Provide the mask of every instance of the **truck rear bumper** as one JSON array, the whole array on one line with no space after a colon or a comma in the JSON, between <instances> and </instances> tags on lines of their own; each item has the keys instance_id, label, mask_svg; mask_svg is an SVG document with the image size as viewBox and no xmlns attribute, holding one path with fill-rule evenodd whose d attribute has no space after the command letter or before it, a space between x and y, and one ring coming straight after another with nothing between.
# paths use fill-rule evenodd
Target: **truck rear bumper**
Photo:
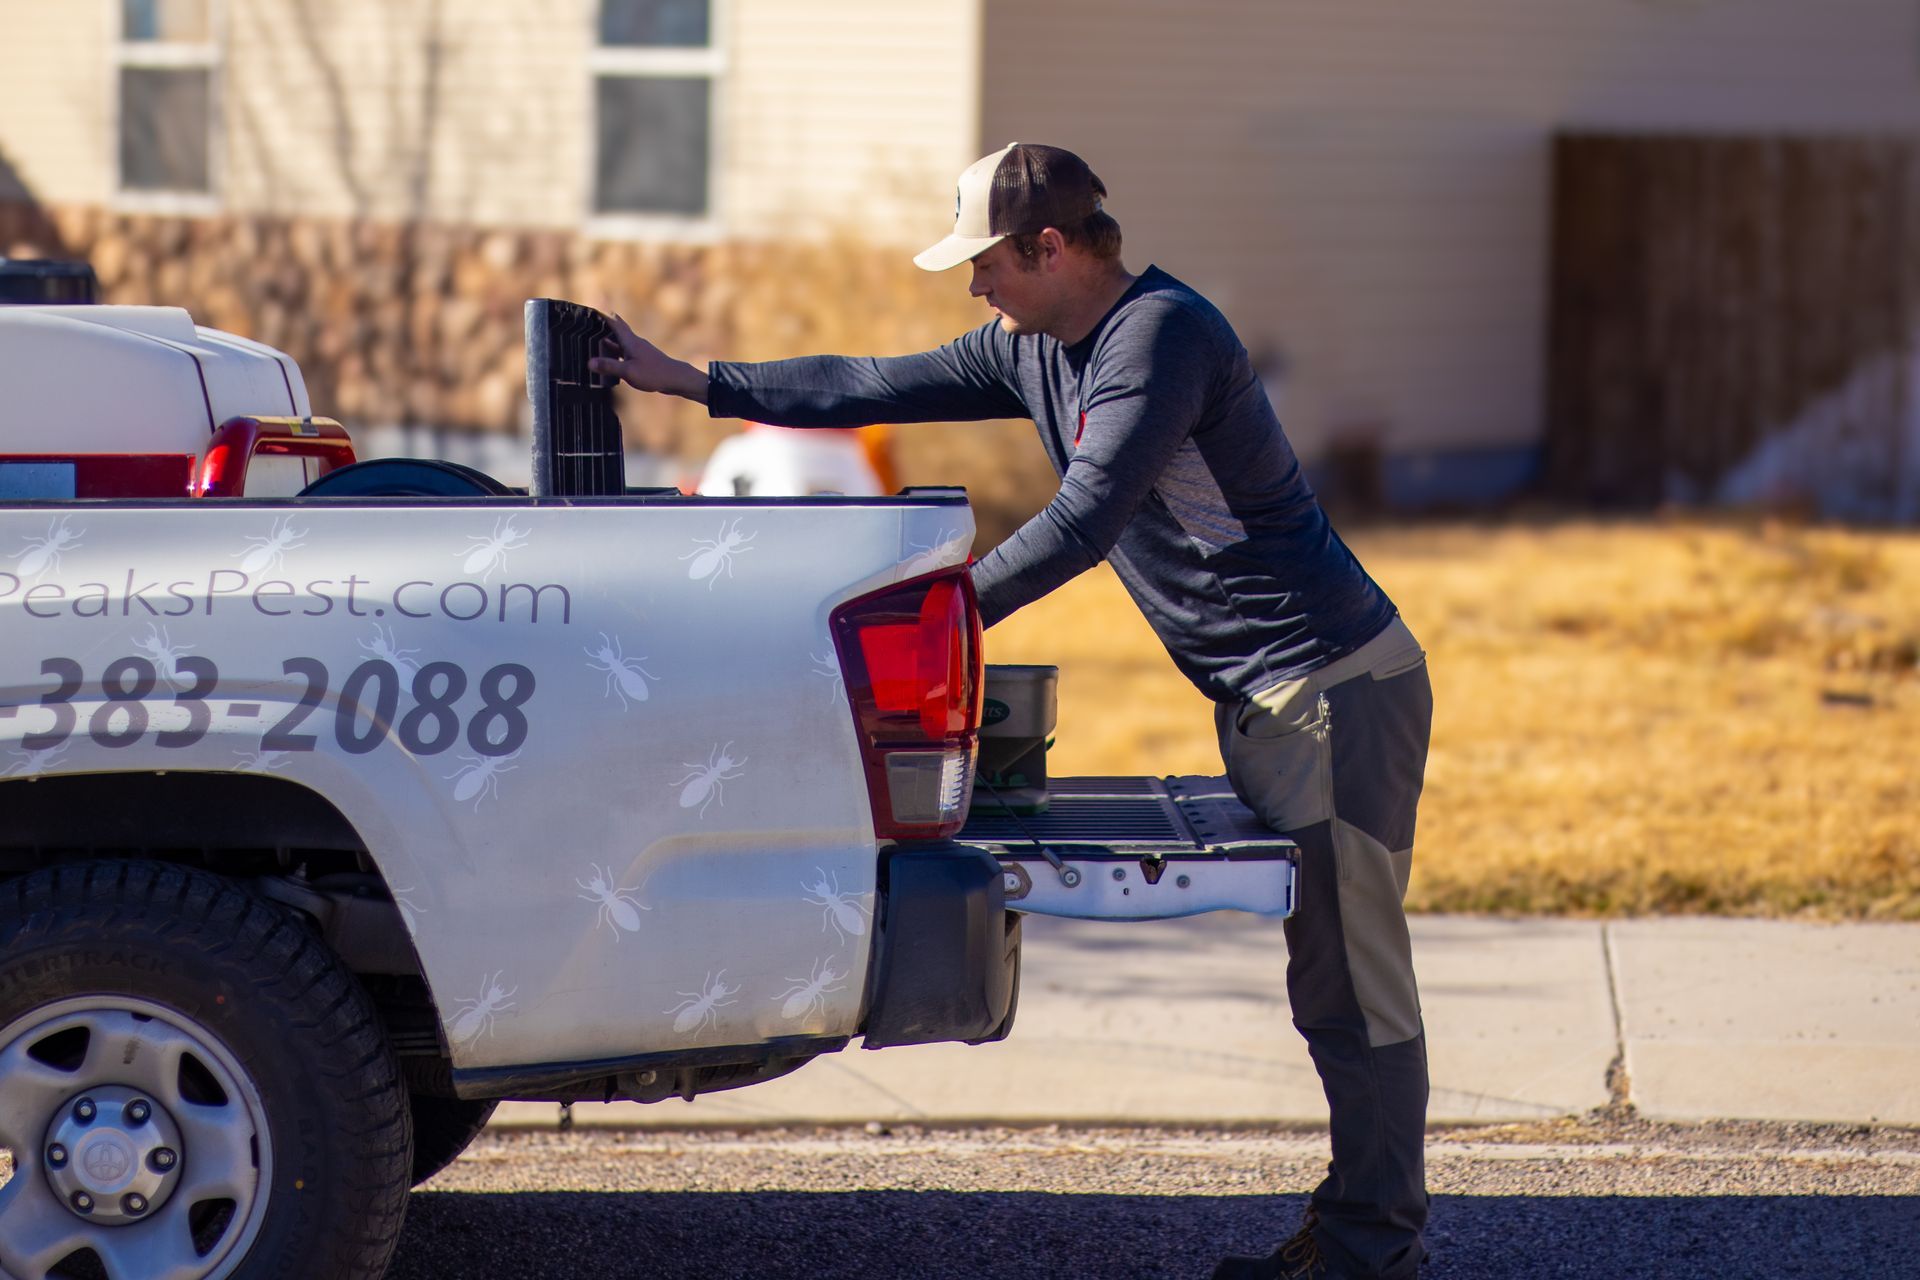
<instances>
[{"instance_id":1,"label":"truck rear bumper","mask_svg":"<svg viewBox=\"0 0 1920 1280\"><path fill-rule=\"evenodd\" d=\"M1267 828L1234 795L1223 777L1174 778L1106 777L1050 779L1045 813L1018 815L981 795L957 841L992 855L1002 868L1004 900L1011 911L1086 919L1137 920L1173 918L1229 908L1282 917L1292 914L1297 900L1297 846Z\"/></svg>"}]
</instances>

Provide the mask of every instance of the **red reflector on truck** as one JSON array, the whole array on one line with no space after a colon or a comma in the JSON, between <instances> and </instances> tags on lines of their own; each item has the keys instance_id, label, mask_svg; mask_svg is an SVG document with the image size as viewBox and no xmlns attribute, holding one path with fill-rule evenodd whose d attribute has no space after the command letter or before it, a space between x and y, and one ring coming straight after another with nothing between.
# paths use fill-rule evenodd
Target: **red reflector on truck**
<instances>
[{"instance_id":1,"label":"red reflector on truck","mask_svg":"<svg viewBox=\"0 0 1920 1280\"><path fill-rule=\"evenodd\" d=\"M979 721L982 678L979 616L966 570L957 568L889 588L845 605L834 613L832 626L860 739L878 836L896 839L937 839L951 836L964 822Z\"/></svg>"}]
</instances>

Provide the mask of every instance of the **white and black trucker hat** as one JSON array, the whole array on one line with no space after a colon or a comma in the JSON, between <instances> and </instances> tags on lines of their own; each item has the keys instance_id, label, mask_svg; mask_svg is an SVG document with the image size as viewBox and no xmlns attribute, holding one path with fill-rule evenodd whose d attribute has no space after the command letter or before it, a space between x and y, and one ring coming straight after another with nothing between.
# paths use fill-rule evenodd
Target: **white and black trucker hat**
<instances>
[{"instance_id":1,"label":"white and black trucker hat","mask_svg":"<svg viewBox=\"0 0 1920 1280\"><path fill-rule=\"evenodd\" d=\"M928 271L942 271L966 262L1010 235L1034 234L1048 227L1075 227L1100 208L1107 189L1079 157L1062 148L1016 142L973 163L959 177L955 226L951 234L915 257L915 264Z\"/></svg>"}]
</instances>

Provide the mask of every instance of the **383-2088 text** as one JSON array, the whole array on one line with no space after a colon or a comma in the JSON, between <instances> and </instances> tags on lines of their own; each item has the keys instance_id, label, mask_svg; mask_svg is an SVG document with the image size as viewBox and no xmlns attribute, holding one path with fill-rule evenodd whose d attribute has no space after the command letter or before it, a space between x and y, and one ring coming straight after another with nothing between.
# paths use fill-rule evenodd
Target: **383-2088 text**
<instances>
[{"instance_id":1,"label":"383-2088 text","mask_svg":"<svg viewBox=\"0 0 1920 1280\"><path fill-rule=\"evenodd\" d=\"M529 727L524 708L535 692L535 676L526 666L512 662L489 667L475 683L457 663L438 661L423 664L407 683L393 663L377 658L355 665L333 694L332 737L339 749L351 755L368 754L392 737L414 755L435 755L463 740L471 751L486 758L512 755L525 743ZM0 719L37 707L52 714L51 728L20 736L18 747L29 752L53 750L79 733L105 749L127 748L145 737L153 725L149 702L157 692L186 713L186 725L153 732L155 746L180 749L199 743L212 728L220 676L214 661L194 656L173 657L165 673L148 657L128 656L107 663L97 685L100 700L90 710L74 702L87 686L82 664L70 658L46 658L39 668L56 686L27 707L0 706ZM316 710L329 701L332 674L322 661L308 656L284 660L281 672L302 682L300 694L260 739L261 752L305 752L316 750L322 732L305 731ZM227 716L258 715L263 704L231 701L226 709ZM476 685L480 703L464 721L457 704ZM408 709L401 715L402 685L407 684Z\"/></svg>"}]
</instances>

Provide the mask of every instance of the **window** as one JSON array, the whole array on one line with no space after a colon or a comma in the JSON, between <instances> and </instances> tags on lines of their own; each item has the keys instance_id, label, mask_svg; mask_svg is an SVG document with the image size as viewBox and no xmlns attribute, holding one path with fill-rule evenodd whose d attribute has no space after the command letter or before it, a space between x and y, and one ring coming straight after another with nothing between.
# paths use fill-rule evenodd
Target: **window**
<instances>
[{"instance_id":1,"label":"window","mask_svg":"<svg viewBox=\"0 0 1920 1280\"><path fill-rule=\"evenodd\" d=\"M211 0L119 0L121 28L117 52L118 186L123 195L206 197L214 192L214 133L217 49Z\"/></svg>"},{"instance_id":2,"label":"window","mask_svg":"<svg viewBox=\"0 0 1920 1280\"><path fill-rule=\"evenodd\" d=\"M601 0L596 45L592 58L595 155L591 211L601 218L700 220L712 215L714 86L723 63L713 40L715 0Z\"/></svg>"}]
</instances>

